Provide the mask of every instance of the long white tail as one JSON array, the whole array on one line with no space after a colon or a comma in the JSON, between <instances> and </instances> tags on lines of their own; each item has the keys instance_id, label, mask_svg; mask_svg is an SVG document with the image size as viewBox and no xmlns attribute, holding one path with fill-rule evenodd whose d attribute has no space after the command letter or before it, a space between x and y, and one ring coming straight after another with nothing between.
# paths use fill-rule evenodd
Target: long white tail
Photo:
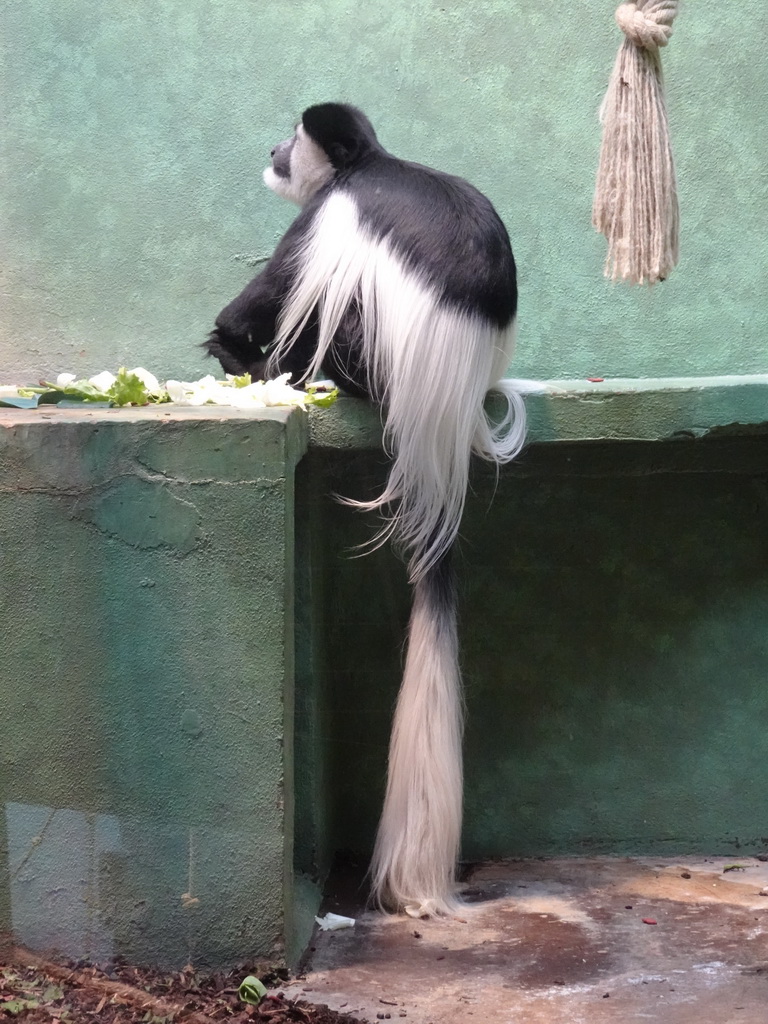
<instances>
[{"instance_id":1,"label":"long white tail","mask_svg":"<svg viewBox=\"0 0 768 1024\"><path fill-rule=\"evenodd\" d=\"M449 555L431 567L415 585L404 674L398 698L390 741L388 783L371 869L373 897L380 906L397 908L417 917L454 913L460 905L455 893L455 870L459 852L462 812L462 703L457 644L456 597Z\"/></svg>"},{"instance_id":2,"label":"long white tail","mask_svg":"<svg viewBox=\"0 0 768 1024\"><path fill-rule=\"evenodd\" d=\"M353 199L342 192L332 193L317 215L300 258L296 281L282 312L272 359L275 366L316 311L319 325L318 348L308 375L317 374L350 305L355 302L362 315L362 354L371 390L384 411L384 438L392 463L384 492L372 502L348 502L360 508L378 510L386 522L372 543L378 546L390 536L407 559L414 596L405 669L392 732L387 791L373 861L374 896L380 903L417 914L449 913L458 906L454 882L460 836L462 795L461 698L454 588L448 559L461 524L472 452L498 464L510 461L521 449L525 436L525 409L516 387L502 379L514 347L514 321L505 330L442 302L441 296L392 250L386 239L376 239L361 225ZM488 390L500 390L507 406L499 424L491 424L483 405Z\"/></svg>"}]
</instances>

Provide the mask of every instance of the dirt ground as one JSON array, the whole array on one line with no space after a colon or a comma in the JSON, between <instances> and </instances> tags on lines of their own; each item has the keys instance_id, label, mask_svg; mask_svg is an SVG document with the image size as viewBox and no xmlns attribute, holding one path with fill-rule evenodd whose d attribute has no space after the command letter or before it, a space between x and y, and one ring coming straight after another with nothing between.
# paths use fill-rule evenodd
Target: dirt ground
<instances>
[{"instance_id":1,"label":"dirt ground","mask_svg":"<svg viewBox=\"0 0 768 1024\"><path fill-rule=\"evenodd\" d=\"M247 967L232 972L198 975L191 966L172 974L117 965L107 973L93 966L56 963L17 948L0 965L0 1020L18 1021L22 1024L136 1024L209 1024L216 1022L240 1024L361 1024L354 1018L323 1006L286 998L280 993L271 993L258 1007L245 1005L238 997L238 987L243 978L255 971ZM272 975L261 978L267 984L280 983L283 979Z\"/></svg>"},{"instance_id":2,"label":"dirt ground","mask_svg":"<svg viewBox=\"0 0 768 1024\"><path fill-rule=\"evenodd\" d=\"M462 920L421 921L356 912L354 889L341 887L326 909L358 918L354 929L316 935L303 976L284 988L285 994L323 1002L376 1024L385 1010L401 1024L755 1024L768 1024L768 895L768 857L669 860L608 858L518 861L478 865L468 876L465 894L469 904Z\"/></svg>"}]
</instances>

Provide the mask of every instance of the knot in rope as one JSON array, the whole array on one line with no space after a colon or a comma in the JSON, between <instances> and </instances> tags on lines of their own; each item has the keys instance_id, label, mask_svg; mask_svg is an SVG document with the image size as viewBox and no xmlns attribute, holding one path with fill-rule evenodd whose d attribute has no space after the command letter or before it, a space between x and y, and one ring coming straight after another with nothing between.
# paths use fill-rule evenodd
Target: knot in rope
<instances>
[{"instance_id":1,"label":"knot in rope","mask_svg":"<svg viewBox=\"0 0 768 1024\"><path fill-rule=\"evenodd\" d=\"M628 39L640 47L651 50L666 46L672 34L672 24L678 12L679 0L628 0L618 7L615 13L616 21Z\"/></svg>"}]
</instances>

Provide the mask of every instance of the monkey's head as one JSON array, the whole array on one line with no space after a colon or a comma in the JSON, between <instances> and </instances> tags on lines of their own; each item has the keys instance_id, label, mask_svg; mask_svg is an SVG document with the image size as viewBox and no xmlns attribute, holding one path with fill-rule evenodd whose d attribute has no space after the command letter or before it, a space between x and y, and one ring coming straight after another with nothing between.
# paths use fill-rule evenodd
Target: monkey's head
<instances>
[{"instance_id":1,"label":"monkey's head","mask_svg":"<svg viewBox=\"0 0 768 1024\"><path fill-rule=\"evenodd\" d=\"M345 104L327 103L308 108L297 125L293 136L277 144L271 152L272 164L265 169L263 176L266 185L279 195L302 206L321 188L340 173L356 165L369 153L379 148L374 129L366 116L354 107Z\"/></svg>"}]
</instances>

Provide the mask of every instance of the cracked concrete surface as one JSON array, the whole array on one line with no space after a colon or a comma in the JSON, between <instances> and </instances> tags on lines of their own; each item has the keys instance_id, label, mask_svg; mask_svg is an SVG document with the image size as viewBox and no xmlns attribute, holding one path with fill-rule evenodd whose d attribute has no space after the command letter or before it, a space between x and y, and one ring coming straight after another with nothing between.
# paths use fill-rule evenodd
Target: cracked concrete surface
<instances>
[{"instance_id":1,"label":"cracked concrete surface","mask_svg":"<svg viewBox=\"0 0 768 1024\"><path fill-rule=\"evenodd\" d=\"M281 957L284 936L297 947L310 929L295 940L285 924L293 898L283 865L293 828L290 801L293 761L290 743L294 669L294 468L306 449L306 416L297 409L157 408L0 410L0 617L3 627L4 685L0 685L0 930L14 933L22 943L74 958L120 955L134 962L180 967L192 958L211 965L239 962L244 951L271 962ZM17 877L13 871L31 844L36 852ZM194 912L181 896L192 891L190 863L194 862ZM258 893L258 914L240 895L245 891ZM53 822L42 845L34 843L49 816Z\"/></svg>"},{"instance_id":2,"label":"cracked concrete surface","mask_svg":"<svg viewBox=\"0 0 768 1024\"><path fill-rule=\"evenodd\" d=\"M599 858L486 863L472 870L464 889L469 905L463 920L425 921L360 912L354 929L315 934L305 971L286 991L375 1022L388 1019L417 1024L605 1024L656 1021L662 1024L765 1024L768 1019L768 897L759 894L768 884L768 863L753 858L672 860ZM354 898L330 897L326 909L355 916Z\"/></svg>"}]
</instances>

